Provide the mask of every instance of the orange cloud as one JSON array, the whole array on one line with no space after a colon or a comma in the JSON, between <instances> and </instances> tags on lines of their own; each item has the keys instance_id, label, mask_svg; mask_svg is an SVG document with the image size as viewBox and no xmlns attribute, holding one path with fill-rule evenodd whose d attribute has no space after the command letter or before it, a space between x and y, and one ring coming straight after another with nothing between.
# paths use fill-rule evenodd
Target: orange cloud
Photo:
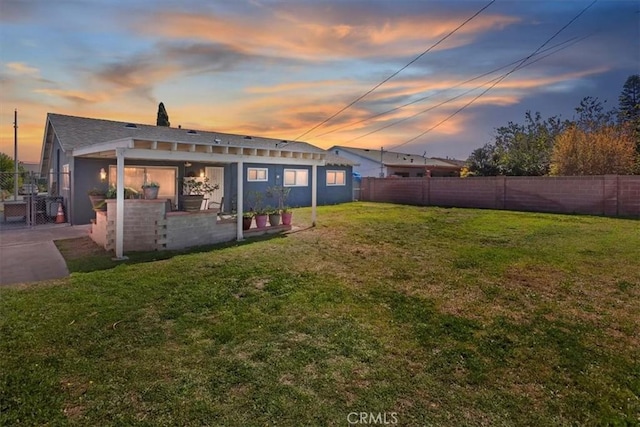
<instances>
[{"instance_id":1,"label":"orange cloud","mask_svg":"<svg viewBox=\"0 0 640 427\"><path fill-rule=\"evenodd\" d=\"M335 58L360 58L389 55L402 55L414 53L440 38L464 21L464 17L448 17L429 15L390 18L382 23L373 21L353 24L345 23L337 24L284 12L278 12L258 20L245 16L226 16L211 14L200 14L169 11L156 14L135 28L149 35L157 36L157 28L162 28L162 37L191 40L197 39L232 46L236 51L256 55L263 55L312 60ZM488 14L479 16L459 30L446 44L448 48L469 43L476 35L494 29L499 29L519 21L516 17Z\"/></svg>"},{"instance_id":2,"label":"orange cloud","mask_svg":"<svg viewBox=\"0 0 640 427\"><path fill-rule=\"evenodd\" d=\"M39 74L39 69L28 65L24 63L20 62L11 62L6 64L6 68L12 72L17 74L34 76Z\"/></svg>"}]
</instances>

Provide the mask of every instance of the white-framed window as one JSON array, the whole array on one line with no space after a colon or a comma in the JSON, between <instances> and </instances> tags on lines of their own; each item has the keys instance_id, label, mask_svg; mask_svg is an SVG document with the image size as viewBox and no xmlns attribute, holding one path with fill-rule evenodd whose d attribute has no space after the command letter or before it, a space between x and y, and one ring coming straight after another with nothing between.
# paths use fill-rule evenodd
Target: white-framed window
<instances>
[{"instance_id":1,"label":"white-framed window","mask_svg":"<svg viewBox=\"0 0 640 427\"><path fill-rule=\"evenodd\" d=\"M176 183L178 171L176 167L166 166L130 166L128 165L124 167L124 183L125 187L129 187L141 192L142 186L145 182L155 182L159 184L158 199L170 199L175 203L177 200L177 187ZM117 169L116 165L109 165L109 185L115 186L117 178Z\"/></svg>"},{"instance_id":2,"label":"white-framed window","mask_svg":"<svg viewBox=\"0 0 640 427\"><path fill-rule=\"evenodd\" d=\"M70 190L70 166L69 164L65 164L63 165L62 166L62 174L61 178L62 186L62 190L66 190L66 191Z\"/></svg>"},{"instance_id":3,"label":"white-framed window","mask_svg":"<svg viewBox=\"0 0 640 427\"><path fill-rule=\"evenodd\" d=\"M247 169L247 181L250 182L263 182L268 181L268 169L266 168L251 168L251 167Z\"/></svg>"},{"instance_id":4,"label":"white-framed window","mask_svg":"<svg viewBox=\"0 0 640 427\"><path fill-rule=\"evenodd\" d=\"M284 169L284 187L303 186L308 186L308 169Z\"/></svg>"},{"instance_id":5,"label":"white-framed window","mask_svg":"<svg viewBox=\"0 0 640 427\"><path fill-rule=\"evenodd\" d=\"M342 186L346 185L346 174L344 170L326 170L326 186Z\"/></svg>"}]
</instances>

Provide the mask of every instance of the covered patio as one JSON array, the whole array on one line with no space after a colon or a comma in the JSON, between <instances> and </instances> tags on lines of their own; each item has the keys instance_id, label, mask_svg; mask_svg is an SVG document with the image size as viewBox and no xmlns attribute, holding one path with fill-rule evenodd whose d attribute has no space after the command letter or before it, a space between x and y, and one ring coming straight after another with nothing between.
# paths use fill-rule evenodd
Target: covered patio
<instances>
[{"instance_id":1,"label":"covered patio","mask_svg":"<svg viewBox=\"0 0 640 427\"><path fill-rule=\"evenodd\" d=\"M125 250L132 250L125 246L126 221L135 222L138 229L150 228L152 221L155 228L162 227L165 231L165 239L170 240L167 236L179 234L181 230L191 230L197 238L197 231L214 230L219 234L220 241L244 238L242 211L244 204L245 165L282 165L310 168L312 221L315 226L317 199L318 175L317 167L325 165L326 152L311 145L285 141L254 140L250 137L231 139L224 141L220 138L203 138L194 131L183 131L186 137L194 136L193 141L182 141L141 138L126 138L73 148L73 160L82 158L116 160L116 198L107 203L107 211L103 218L105 235L96 237L106 242L110 220L114 234L113 239L116 258L123 259ZM232 164L236 175L230 177L233 183L236 211L235 218L218 218L216 212L205 211L192 213L180 212L170 212L164 200L125 200L125 164L134 164L137 161L152 161L156 164L186 162L215 166ZM96 224L100 221L98 216Z\"/></svg>"}]
</instances>

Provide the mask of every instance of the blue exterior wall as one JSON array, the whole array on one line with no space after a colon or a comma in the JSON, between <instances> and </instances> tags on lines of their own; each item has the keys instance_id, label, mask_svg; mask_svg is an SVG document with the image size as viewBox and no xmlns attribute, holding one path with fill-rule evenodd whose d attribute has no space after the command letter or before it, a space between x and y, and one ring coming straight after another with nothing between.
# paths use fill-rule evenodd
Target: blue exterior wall
<instances>
[{"instance_id":1,"label":"blue exterior wall","mask_svg":"<svg viewBox=\"0 0 640 427\"><path fill-rule=\"evenodd\" d=\"M353 185L352 166L325 166L318 168L318 205L324 205L337 204L353 201ZM345 171L345 186L326 186L326 171Z\"/></svg>"},{"instance_id":2,"label":"blue exterior wall","mask_svg":"<svg viewBox=\"0 0 640 427\"><path fill-rule=\"evenodd\" d=\"M95 188L107 190L108 182L100 182L99 172L102 167L109 172L109 167L117 164L115 159L74 158L72 165L72 193L70 210L72 214L69 219L72 224L76 225L89 223L95 216L88 195L90 189ZM305 187L292 187L286 204L291 207L311 206L311 193L312 179L310 166L286 165L268 165L253 163L255 164L244 164L243 176L244 180L244 210L249 210L248 192L255 191L265 193L268 187L282 185L284 169L307 169L309 174L309 184ZM352 168L348 166L327 166L318 168L318 186L317 193L319 205L342 203L352 201ZM198 177L200 171L209 166L224 167L224 203L223 210L230 211L236 207L237 181L237 164L214 164L193 162L190 167L185 167L184 162L150 161L131 159L125 159L125 165L156 166L167 166L178 167L178 183L191 172ZM345 170L346 186L326 186L326 170ZM268 169L268 182L247 182L247 170L251 167L264 168ZM277 200L265 198L264 205L277 206ZM182 187L178 185L179 194Z\"/></svg>"},{"instance_id":3,"label":"blue exterior wall","mask_svg":"<svg viewBox=\"0 0 640 427\"><path fill-rule=\"evenodd\" d=\"M244 212L250 209L250 201L247 196L253 191L265 193L268 187L283 185L284 169L303 169L308 170L309 181L306 187L292 187L286 204L291 207L301 207L310 206L312 201L311 190L313 184L312 175L312 170L311 166L287 165L268 165L252 163L244 164L243 179L244 197ZM325 166L318 168L318 176L317 201L319 205L344 203L352 201L352 166ZM326 186L326 170L345 170L346 181L344 186ZM230 192L225 191L225 199L236 200L233 195L237 194L237 184L236 180L237 164L230 164L230 174L233 178L229 186L225 182L225 189ZM247 172L248 168L267 168L268 174L266 182L247 182ZM268 199L265 195L264 205L277 206L277 199Z\"/></svg>"}]
</instances>

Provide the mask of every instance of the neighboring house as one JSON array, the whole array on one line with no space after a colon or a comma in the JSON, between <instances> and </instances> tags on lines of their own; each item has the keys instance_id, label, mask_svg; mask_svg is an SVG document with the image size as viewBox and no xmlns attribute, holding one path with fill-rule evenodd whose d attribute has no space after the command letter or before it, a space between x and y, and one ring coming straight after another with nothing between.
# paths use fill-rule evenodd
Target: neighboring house
<instances>
[{"instance_id":1,"label":"neighboring house","mask_svg":"<svg viewBox=\"0 0 640 427\"><path fill-rule=\"evenodd\" d=\"M460 176L461 166L453 161L430 158L418 155L387 151L340 146L334 146L327 150L336 155L354 161L353 172L363 177L386 177L390 176L409 177L423 177L427 176L438 177L453 177Z\"/></svg>"},{"instance_id":2,"label":"neighboring house","mask_svg":"<svg viewBox=\"0 0 640 427\"><path fill-rule=\"evenodd\" d=\"M72 224L87 224L95 217L87 193L91 188L103 188L120 182L139 190L145 180L160 182L160 197L171 200L173 206L178 208L178 197L182 191L181 181L186 176L207 177L221 188L211 195L213 203L223 201L222 211L236 210L238 200L242 201L243 211L248 209L247 193L254 190L264 191L270 186L291 187L288 206L312 206L315 218L315 204L335 204L352 200L352 161L336 156L327 156L327 152L308 143L169 127L164 127L71 116L49 113L46 120L40 169L41 175L50 177L50 193L63 197L67 220ZM118 175L119 165L123 173Z\"/></svg>"}]
</instances>

